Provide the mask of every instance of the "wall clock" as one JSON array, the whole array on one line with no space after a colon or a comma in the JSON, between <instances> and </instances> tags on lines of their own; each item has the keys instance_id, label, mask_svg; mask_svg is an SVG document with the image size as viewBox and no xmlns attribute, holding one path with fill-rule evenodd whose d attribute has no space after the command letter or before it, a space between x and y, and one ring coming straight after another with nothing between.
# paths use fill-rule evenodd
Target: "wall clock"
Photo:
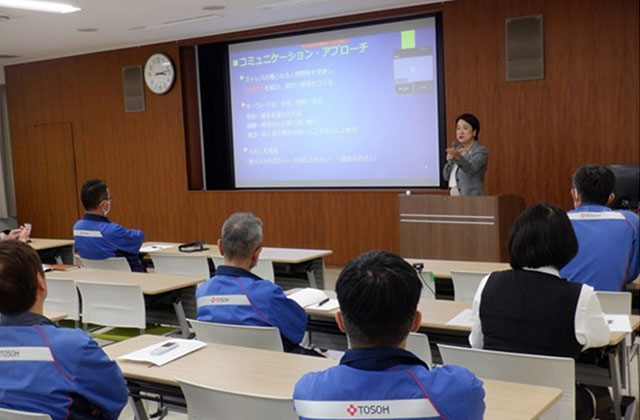
<instances>
[{"instance_id":1,"label":"wall clock","mask_svg":"<svg viewBox=\"0 0 640 420\"><path fill-rule=\"evenodd\" d=\"M173 85L175 78L175 70L172 61L166 54L157 53L150 56L145 64L144 73L144 79L147 86L154 94L164 94L168 92Z\"/></svg>"}]
</instances>

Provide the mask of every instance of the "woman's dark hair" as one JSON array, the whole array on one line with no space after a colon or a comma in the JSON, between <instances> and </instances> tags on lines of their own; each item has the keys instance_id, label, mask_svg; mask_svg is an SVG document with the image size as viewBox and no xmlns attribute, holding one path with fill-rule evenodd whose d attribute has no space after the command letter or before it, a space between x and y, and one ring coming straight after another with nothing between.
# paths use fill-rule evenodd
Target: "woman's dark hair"
<instances>
[{"instance_id":1,"label":"woman's dark hair","mask_svg":"<svg viewBox=\"0 0 640 420\"><path fill-rule=\"evenodd\" d=\"M515 221L509 236L508 244L510 255L510 264L513 269L520 269L524 267L535 268L546 266L551 266L560 269L573 259L578 250L578 242L570 221L565 211L559 207L544 202L540 202L525 209Z\"/></svg>"},{"instance_id":2,"label":"woman's dark hair","mask_svg":"<svg viewBox=\"0 0 640 420\"><path fill-rule=\"evenodd\" d=\"M478 140L478 138L480 130L480 125L479 121L475 115L466 113L461 115L456 118L455 122L457 125L458 121L463 120L471 125L472 129L475 131L474 138L476 140Z\"/></svg>"},{"instance_id":3,"label":"woman's dark hair","mask_svg":"<svg viewBox=\"0 0 640 420\"><path fill-rule=\"evenodd\" d=\"M608 203L609 198L615 187L615 176L613 172L605 166L595 165L584 165L575 172L573 178L573 186L577 191L581 199L582 203L590 203L604 205Z\"/></svg>"},{"instance_id":4,"label":"woman's dark hair","mask_svg":"<svg viewBox=\"0 0 640 420\"><path fill-rule=\"evenodd\" d=\"M348 336L353 342L372 347L397 345L408 336L416 312L422 285L415 269L401 257L393 253L385 251L371 251L362 254L349 262L339 275L336 285L336 292Z\"/></svg>"},{"instance_id":5,"label":"woman's dark hair","mask_svg":"<svg viewBox=\"0 0 640 420\"><path fill-rule=\"evenodd\" d=\"M0 242L0 313L5 314L10 314L28 311L34 305L37 295L37 274L44 275L41 261L35 250L28 245L19 241L9 240Z\"/></svg>"}]
</instances>

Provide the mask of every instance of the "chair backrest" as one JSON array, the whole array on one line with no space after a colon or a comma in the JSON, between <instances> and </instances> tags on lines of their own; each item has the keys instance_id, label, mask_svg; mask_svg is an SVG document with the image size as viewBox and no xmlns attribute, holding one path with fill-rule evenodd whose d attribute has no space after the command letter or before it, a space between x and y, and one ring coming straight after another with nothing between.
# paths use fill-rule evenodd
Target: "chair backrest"
<instances>
[{"instance_id":1,"label":"chair backrest","mask_svg":"<svg viewBox=\"0 0 640 420\"><path fill-rule=\"evenodd\" d=\"M196 334L196 338L201 341L247 347L269 350L279 351L283 351L283 346L279 331L276 327L248 326L240 325L224 324L200 321L189 319L189 321Z\"/></svg>"},{"instance_id":2,"label":"chair backrest","mask_svg":"<svg viewBox=\"0 0 640 420\"><path fill-rule=\"evenodd\" d=\"M454 301L472 301L481 281L488 273L484 272L450 270L454 291Z\"/></svg>"},{"instance_id":3,"label":"chair backrest","mask_svg":"<svg viewBox=\"0 0 640 420\"><path fill-rule=\"evenodd\" d=\"M79 310L79 304L78 291L74 281L70 279L47 278L47 297L44 302L44 308L45 312L58 312L67 314L67 319L77 321L80 319Z\"/></svg>"},{"instance_id":4,"label":"chair backrest","mask_svg":"<svg viewBox=\"0 0 640 420\"><path fill-rule=\"evenodd\" d=\"M125 257L114 257L100 260L90 259L78 257L83 267L90 268L118 271L131 272L130 265Z\"/></svg>"},{"instance_id":5,"label":"chair backrest","mask_svg":"<svg viewBox=\"0 0 640 420\"><path fill-rule=\"evenodd\" d=\"M208 260L206 256L190 256L149 253L150 256L153 262L155 273L164 274L182 275L200 277L207 280L210 276Z\"/></svg>"},{"instance_id":6,"label":"chair backrest","mask_svg":"<svg viewBox=\"0 0 640 420\"><path fill-rule=\"evenodd\" d=\"M182 379L176 378L185 397L189 419L243 420L265 419L290 420L298 420L297 416L293 409L293 402L291 398L279 398L231 392L219 389L207 387Z\"/></svg>"},{"instance_id":7,"label":"chair backrest","mask_svg":"<svg viewBox=\"0 0 640 420\"><path fill-rule=\"evenodd\" d=\"M146 315L143 294L140 285L126 284L100 283L77 281L76 283L82 298L82 317L83 323L93 323L106 326L144 329L146 325Z\"/></svg>"},{"instance_id":8,"label":"chair backrest","mask_svg":"<svg viewBox=\"0 0 640 420\"><path fill-rule=\"evenodd\" d=\"M628 292L614 292L596 291L596 295L598 298L602 311L606 314L631 315L632 303L632 293Z\"/></svg>"},{"instance_id":9,"label":"chair backrest","mask_svg":"<svg viewBox=\"0 0 640 420\"><path fill-rule=\"evenodd\" d=\"M417 356L427 364L430 368L433 366L432 361L432 355L430 345L428 338L426 334L419 333L415 333L411 332L408 337L407 340L406 350L410 351Z\"/></svg>"},{"instance_id":10,"label":"chair backrest","mask_svg":"<svg viewBox=\"0 0 640 420\"><path fill-rule=\"evenodd\" d=\"M0 408L0 420L52 420L52 418L47 414L27 412L2 408Z\"/></svg>"},{"instance_id":11,"label":"chair backrest","mask_svg":"<svg viewBox=\"0 0 640 420\"><path fill-rule=\"evenodd\" d=\"M560 400L553 405L541 418L562 420L575 418L575 361L570 358L545 356L484 350L459 347L437 344L444 364L461 365L470 370L481 378L508 381L562 389L563 393Z\"/></svg>"},{"instance_id":12,"label":"chair backrest","mask_svg":"<svg viewBox=\"0 0 640 420\"><path fill-rule=\"evenodd\" d=\"M257 265L250 271L263 279L271 281L272 283L275 282L275 276L274 271L273 264L272 260L264 259L259 259ZM212 259L216 268L221 265L224 265L224 258L221 256L212 256Z\"/></svg>"}]
</instances>

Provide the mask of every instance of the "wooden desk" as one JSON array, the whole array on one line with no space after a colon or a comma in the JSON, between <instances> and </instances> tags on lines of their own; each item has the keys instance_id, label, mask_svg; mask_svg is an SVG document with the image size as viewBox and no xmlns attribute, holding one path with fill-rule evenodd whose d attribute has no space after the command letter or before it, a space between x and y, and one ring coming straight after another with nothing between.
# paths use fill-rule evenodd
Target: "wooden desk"
<instances>
[{"instance_id":1,"label":"wooden desk","mask_svg":"<svg viewBox=\"0 0 640 420\"><path fill-rule=\"evenodd\" d=\"M66 319L68 315L67 313L50 312L46 312L45 311L44 316L51 320L53 322L57 322L61 320Z\"/></svg>"},{"instance_id":2,"label":"wooden desk","mask_svg":"<svg viewBox=\"0 0 640 420\"><path fill-rule=\"evenodd\" d=\"M503 381L483 379L485 392L486 393L485 400L486 408L484 418L486 420L530 420L537 419L543 414L557 401L561 398L562 390L554 388L530 385Z\"/></svg>"},{"instance_id":3,"label":"wooden desk","mask_svg":"<svg viewBox=\"0 0 640 420\"><path fill-rule=\"evenodd\" d=\"M191 276L173 275L150 273L128 272L86 268L80 268L76 270L64 271L53 271L45 273L46 278L55 278L70 279L76 281L117 284L132 284L141 286L143 295L154 296L195 286L207 279ZM157 311L154 317L147 312L147 320L162 323L175 323L180 327L182 336L186 337L190 334L181 297L172 302L175 313L175 318L167 317L166 311ZM195 299L195 293L189 293L190 299Z\"/></svg>"},{"instance_id":4,"label":"wooden desk","mask_svg":"<svg viewBox=\"0 0 640 420\"><path fill-rule=\"evenodd\" d=\"M410 264L419 263L424 264L423 272L432 272L436 278L451 279L450 270L474 271L483 272L503 271L511 268L508 263L496 262L461 261L457 260L443 260L425 259L405 258Z\"/></svg>"},{"instance_id":5,"label":"wooden desk","mask_svg":"<svg viewBox=\"0 0 640 420\"><path fill-rule=\"evenodd\" d=\"M209 343L206 347L161 367L153 366L144 363L116 360L131 388L134 399L139 396L139 391L146 391L150 389L156 392L173 391L175 396L177 384L175 376L209 386L216 387L235 392L252 393L269 396L291 398L296 381L306 372L322 370L336 365L336 361L319 358L262 350ZM562 391L558 389L484 379L486 395L485 401L487 408L485 420L530 420L538 417L560 398ZM104 350L110 358L115 359L119 356L166 339L165 337L143 335L126 341L105 347ZM154 385L166 386L162 389Z\"/></svg>"},{"instance_id":6,"label":"wooden desk","mask_svg":"<svg viewBox=\"0 0 640 420\"><path fill-rule=\"evenodd\" d=\"M45 273L46 278L54 278L71 279L75 281L82 280L82 281L93 282L117 284L133 284L141 286L143 294L148 295L156 295L196 285L207 279L189 276L157 274L153 273L125 272L98 269L84 268L80 268L76 270L64 271L52 271Z\"/></svg>"},{"instance_id":7,"label":"wooden desk","mask_svg":"<svg viewBox=\"0 0 640 420\"><path fill-rule=\"evenodd\" d=\"M299 272L303 272L306 280L312 283L315 281L316 286L320 288L324 288L324 258L332 254L332 250L324 250L289 248L264 247L259 258L268 259L273 261L277 279L279 284L286 288L299 286L299 284L286 285L282 282L281 278ZM155 250L148 252L151 253L186 256L205 256L209 258L221 256L217 244L205 244L206 250L198 252L188 253L180 252L178 248L180 244L167 242L144 242L143 248L155 245L170 245L170 248Z\"/></svg>"},{"instance_id":8,"label":"wooden desk","mask_svg":"<svg viewBox=\"0 0 640 420\"><path fill-rule=\"evenodd\" d=\"M70 239L55 239L31 238L29 244L34 249L38 252L44 263L54 264L57 263L73 264L73 250L74 240Z\"/></svg>"},{"instance_id":9,"label":"wooden desk","mask_svg":"<svg viewBox=\"0 0 640 420\"><path fill-rule=\"evenodd\" d=\"M466 337L471 331L471 327L458 325L448 325L447 322L464 310L472 308L472 302L468 301L455 301L431 299L423 299L419 301L418 308L422 314L421 329L434 329L458 332L462 332ZM309 309L305 309L309 315L327 320L333 320L337 309L333 311L324 311ZM623 340L626 334L619 332L613 332L610 339L609 346L616 346ZM631 315L630 319L633 330L640 330L640 316L635 315ZM324 292L331 297L335 297L335 292L327 290Z\"/></svg>"}]
</instances>

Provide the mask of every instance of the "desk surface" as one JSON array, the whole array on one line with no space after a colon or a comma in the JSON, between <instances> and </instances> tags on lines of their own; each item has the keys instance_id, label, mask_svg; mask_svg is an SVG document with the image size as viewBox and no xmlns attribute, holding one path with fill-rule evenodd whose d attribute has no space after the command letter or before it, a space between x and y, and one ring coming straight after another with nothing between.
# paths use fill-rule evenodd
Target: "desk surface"
<instances>
[{"instance_id":1,"label":"desk surface","mask_svg":"<svg viewBox=\"0 0 640 420\"><path fill-rule=\"evenodd\" d=\"M423 272L431 271L436 278L451 278L450 270L473 271L484 272L503 271L511 268L508 263L498 262L483 262L469 261L447 260L437 260L423 259L405 258L410 263L423 263L424 265Z\"/></svg>"},{"instance_id":2,"label":"desk surface","mask_svg":"<svg viewBox=\"0 0 640 420\"><path fill-rule=\"evenodd\" d=\"M116 360L127 378L143 380L177 386L176 376L209 386L223 388L230 391L251 393L279 397L290 398L296 381L304 374L311 371L323 370L337 364L334 360L286 353L217 344L208 344L206 348L201 349L161 367L136 362ZM167 339L166 337L143 335L132 339L105 347L105 351L112 359L138 349Z\"/></svg>"},{"instance_id":3,"label":"desk surface","mask_svg":"<svg viewBox=\"0 0 640 420\"><path fill-rule=\"evenodd\" d=\"M263 247L260 258L265 259L269 259L276 263L294 264L301 263L332 255L332 250L324 250L288 248ZM159 250L154 250L149 253L189 256L199 256L216 257L221 256L217 244L206 244L205 247L209 248L208 250L190 253L180 252L178 248L180 244L176 243L162 242L145 242L142 247L149 247L155 245L171 245L171 247Z\"/></svg>"},{"instance_id":4,"label":"desk surface","mask_svg":"<svg viewBox=\"0 0 640 420\"><path fill-rule=\"evenodd\" d=\"M421 328L425 328L440 329L452 331L470 332L472 328L465 326L451 325L447 325L447 322L464 310L471 309L472 302L468 301L457 301L426 299L420 299L418 307L422 314ZM309 315L325 318L333 318L336 311L322 311L310 309L305 309ZM622 341L627 334L620 332L611 333L610 345L616 345ZM630 318L632 330L640 330L640 316L631 314ZM335 297L335 292L331 291L324 291L331 297Z\"/></svg>"},{"instance_id":5,"label":"desk surface","mask_svg":"<svg viewBox=\"0 0 640 420\"><path fill-rule=\"evenodd\" d=\"M29 245L36 250L42 250L61 247L71 246L74 244L74 240L60 239L31 238Z\"/></svg>"},{"instance_id":6,"label":"desk surface","mask_svg":"<svg viewBox=\"0 0 640 420\"><path fill-rule=\"evenodd\" d=\"M188 276L130 272L124 272L109 270L82 268L76 270L64 271L53 271L45 273L46 278L57 278L87 281L92 282L120 284L136 284L141 286L143 294L148 295L154 295L184 288L195 285L206 280L206 278Z\"/></svg>"},{"instance_id":7,"label":"desk surface","mask_svg":"<svg viewBox=\"0 0 640 420\"><path fill-rule=\"evenodd\" d=\"M44 316L51 320L51 321L56 322L67 318L68 314L66 313L55 312L51 312L45 311Z\"/></svg>"},{"instance_id":8,"label":"desk surface","mask_svg":"<svg viewBox=\"0 0 640 420\"><path fill-rule=\"evenodd\" d=\"M291 398L295 383L304 373L325 369L337 364L333 360L255 349L208 343L206 347L161 367L153 366L144 363L116 360L126 378L142 380L177 386L176 376L209 386L222 388L231 391L286 398ZM561 390L552 388L490 380L485 380L486 401L487 409L484 419L493 420L503 420L535 419L561 397ZM114 344L104 348L105 352L113 359L127 353L157 342L164 341L165 337L143 335L120 343Z\"/></svg>"}]
</instances>

